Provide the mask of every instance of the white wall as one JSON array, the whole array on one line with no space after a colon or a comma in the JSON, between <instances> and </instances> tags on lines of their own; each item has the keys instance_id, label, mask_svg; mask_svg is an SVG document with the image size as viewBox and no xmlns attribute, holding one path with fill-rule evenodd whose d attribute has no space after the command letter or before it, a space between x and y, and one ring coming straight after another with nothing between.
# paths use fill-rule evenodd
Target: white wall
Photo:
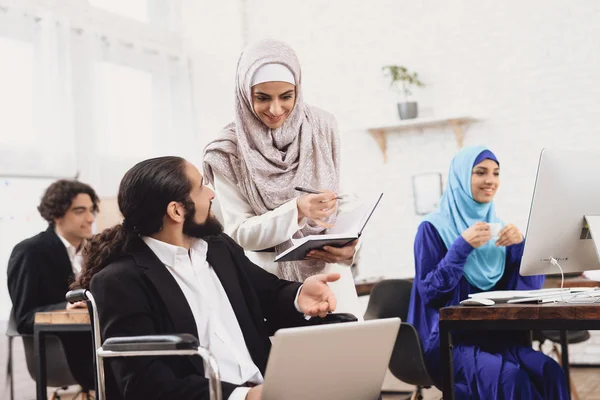
<instances>
[{"instance_id":1,"label":"white wall","mask_svg":"<svg viewBox=\"0 0 600 400\"><path fill-rule=\"evenodd\" d=\"M377 0L367 3L355 0L325 2L316 0L287 1L284 8L279 0L247 0L248 41L272 36L286 41L296 49L303 67L303 81L306 100L333 112L339 120L343 139L343 175L345 190L385 191L385 202L366 234L361 262L364 275L383 273L390 276L410 276L413 272L412 239L420 218L414 215L410 176L419 172L438 171L445 173L457 147L451 129L437 129L390 135L388 141L388 163L384 165L378 147L365 128L398 120L395 107L396 95L389 89L381 71L383 64L398 63L418 71L427 87L416 92L424 115L443 116L470 115L483 120L469 128L464 144L487 144L496 152L502 164L502 186L497 198L498 212L507 221L517 223L524 231L539 150L545 146L598 148L600 132L600 56L595 38L600 37L600 3L592 0L578 2L576 8L569 1L506 1L502 2ZM207 142L232 117L233 83L237 56L243 43L239 2L228 0L226 5L203 1L195 2L187 13L186 38L193 51L194 75L199 127Z\"/></svg>"},{"instance_id":2,"label":"white wall","mask_svg":"<svg viewBox=\"0 0 600 400\"><path fill-rule=\"evenodd\" d=\"M190 55L192 66L193 99L197 110L196 127L200 133L201 148L198 149L197 156L193 161L200 165L202 158L203 147L209 142L212 136L217 134L221 128L230 122L233 114L235 73L238 54L243 47L242 32L242 16L239 0L221 0L217 1L195 0L183 1L182 20L182 35L186 52Z\"/></svg>"},{"instance_id":3,"label":"white wall","mask_svg":"<svg viewBox=\"0 0 600 400\"><path fill-rule=\"evenodd\" d=\"M339 120L343 141L343 182L346 190L385 191L385 201L366 231L360 265L362 275L413 276L412 240L420 219L413 211L411 175L422 172L439 171L445 174L457 147L451 129L437 129L390 135L388 142L388 164L383 164L378 146L364 129L398 120L395 107L396 95L389 89L381 71L383 64L401 64L418 71L427 86L415 93L424 115L435 116L469 115L483 120L469 128L465 140L466 145L485 144L498 154L502 168L502 186L497 197L497 211L503 219L525 229L539 152L542 147L572 147L594 149L600 148L600 54L597 40L600 36L600 2L587 0L574 3L566 0L494 1L456 0L452 1L360 0L331 1L311 0L228 0L216 2L202 0L186 2L184 31L187 46L192 54L199 130L207 143L232 116L233 84L237 57L244 42L269 37L285 40L296 49L303 67L303 82L306 101L335 113ZM574 350L574 361L584 362L590 356Z\"/></svg>"}]
</instances>

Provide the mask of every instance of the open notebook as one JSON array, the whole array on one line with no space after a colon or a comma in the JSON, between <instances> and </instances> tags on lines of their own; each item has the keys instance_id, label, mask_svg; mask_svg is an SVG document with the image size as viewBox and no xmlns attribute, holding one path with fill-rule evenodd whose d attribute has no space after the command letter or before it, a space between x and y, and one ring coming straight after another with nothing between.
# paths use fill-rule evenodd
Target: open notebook
<instances>
[{"instance_id":1,"label":"open notebook","mask_svg":"<svg viewBox=\"0 0 600 400\"><path fill-rule=\"evenodd\" d=\"M275 262L304 260L310 250L323 248L325 246L342 247L360 237L373 212L381 200L383 193L380 193L372 199L362 204L356 208L348 212L338 215L336 222L334 227L328 230L326 234L318 235L311 235L298 239L292 239L293 245L276 256Z\"/></svg>"}]
</instances>

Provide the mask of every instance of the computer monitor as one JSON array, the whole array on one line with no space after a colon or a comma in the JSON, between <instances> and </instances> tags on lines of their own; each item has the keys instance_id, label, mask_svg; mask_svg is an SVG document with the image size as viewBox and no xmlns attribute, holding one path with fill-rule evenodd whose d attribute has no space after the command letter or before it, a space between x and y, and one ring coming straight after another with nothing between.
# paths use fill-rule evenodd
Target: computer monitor
<instances>
[{"instance_id":1,"label":"computer monitor","mask_svg":"<svg viewBox=\"0 0 600 400\"><path fill-rule=\"evenodd\" d=\"M541 153L533 195L526 234L525 246L520 271L521 275L557 274L561 272L557 265L550 263L551 258L556 259L564 273L582 272L588 270L600 269L600 254L598 250L600 243L600 154L570 150L544 149Z\"/></svg>"}]
</instances>

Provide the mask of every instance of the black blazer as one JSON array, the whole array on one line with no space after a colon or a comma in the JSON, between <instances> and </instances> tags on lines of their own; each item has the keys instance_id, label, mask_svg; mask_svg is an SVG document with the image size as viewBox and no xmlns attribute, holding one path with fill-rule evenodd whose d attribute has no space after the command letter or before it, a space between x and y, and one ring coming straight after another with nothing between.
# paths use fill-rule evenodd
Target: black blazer
<instances>
[{"instance_id":1,"label":"black blazer","mask_svg":"<svg viewBox=\"0 0 600 400\"><path fill-rule=\"evenodd\" d=\"M36 312L65 309L66 305L65 295L74 277L70 260L65 246L51 226L47 230L16 245L10 256L7 269L7 283L19 332L23 334L33 334L34 317Z\"/></svg>"},{"instance_id":2,"label":"black blazer","mask_svg":"<svg viewBox=\"0 0 600 400\"><path fill-rule=\"evenodd\" d=\"M121 336L188 333L198 337L197 328L192 312L183 293L172 275L141 239L136 238L129 246L124 256L107 266L93 277L90 286L98 307L102 339ZM224 234L208 238L207 259L215 271L225 290L241 328L248 350L255 364L264 375L270 347L269 335L279 328L306 324L305 318L295 308L293 303L300 284L281 280L249 261L241 248L230 238ZM115 358L106 360L107 372L107 396L109 400L120 399L209 399L209 388L200 357L143 357ZM223 381L222 386L223 399L227 398L237 386Z\"/></svg>"}]
</instances>

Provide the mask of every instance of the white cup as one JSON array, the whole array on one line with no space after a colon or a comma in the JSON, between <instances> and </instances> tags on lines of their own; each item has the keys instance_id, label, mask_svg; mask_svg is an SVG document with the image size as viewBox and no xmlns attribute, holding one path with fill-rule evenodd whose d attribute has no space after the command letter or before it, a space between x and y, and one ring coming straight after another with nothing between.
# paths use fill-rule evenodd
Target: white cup
<instances>
[{"instance_id":1,"label":"white cup","mask_svg":"<svg viewBox=\"0 0 600 400\"><path fill-rule=\"evenodd\" d=\"M488 223L489 228L491 236L490 240L495 241L499 240L499 235L502 228L502 224L500 223Z\"/></svg>"}]
</instances>

